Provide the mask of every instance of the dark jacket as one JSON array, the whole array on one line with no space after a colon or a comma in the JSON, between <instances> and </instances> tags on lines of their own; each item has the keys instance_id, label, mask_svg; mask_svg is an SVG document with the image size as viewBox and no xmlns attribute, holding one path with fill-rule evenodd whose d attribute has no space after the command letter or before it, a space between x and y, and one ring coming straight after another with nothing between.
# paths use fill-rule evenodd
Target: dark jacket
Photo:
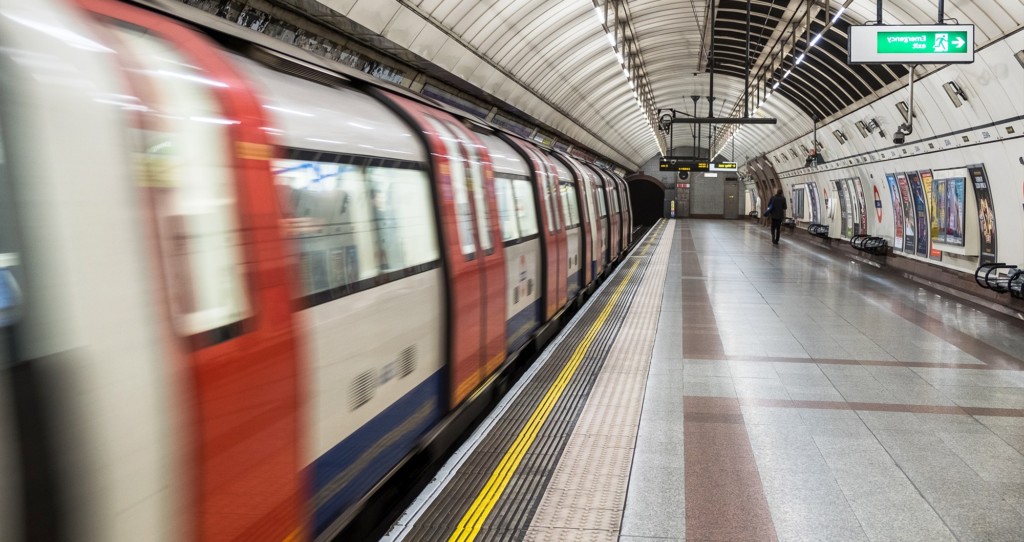
<instances>
[{"instance_id":1,"label":"dark jacket","mask_svg":"<svg viewBox=\"0 0 1024 542\"><path fill-rule=\"evenodd\" d=\"M772 219L780 220L784 219L786 215L787 205L785 196L777 194L770 199L769 204L771 208L769 215Z\"/></svg>"}]
</instances>

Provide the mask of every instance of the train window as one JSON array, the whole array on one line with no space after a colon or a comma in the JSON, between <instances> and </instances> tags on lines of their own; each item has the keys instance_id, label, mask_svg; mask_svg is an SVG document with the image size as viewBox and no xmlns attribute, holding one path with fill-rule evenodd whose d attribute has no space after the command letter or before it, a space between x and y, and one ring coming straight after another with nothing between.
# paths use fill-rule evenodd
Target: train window
<instances>
[{"instance_id":1,"label":"train window","mask_svg":"<svg viewBox=\"0 0 1024 542\"><path fill-rule=\"evenodd\" d=\"M541 174L543 179L543 186L547 211L548 223L548 231L550 232L557 231L559 228L558 213L555 208L555 204L550 175L545 172Z\"/></svg>"},{"instance_id":2,"label":"train window","mask_svg":"<svg viewBox=\"0 0 1024 542\"><path fill-rule=\"evenodd\" d=\"M530 181L517 179L513 181L513 186L518 222L523 237L528 237L538 234L538 229L535 202L533 195L533 187Z\"/></svg>"},{"instance_id":3,"label":"train window","mask_svg":"<svg viewBox=\"0 0 1024 542\"><path fill-rule=\"evenodd\" d=\"M487 205L484 178L484 172L478 150L479 146L463 137L463 129L447 121L447 125L455 137L464 154L460 153L470 182L470 187L477 219L478 237L481 248L486 252L490 252L493 248L489 223L489 210Z\"/></svg>"},{"instance_id":4,"label":"train window","mask_svg":"<svg viewBox=\"0 0 1024 542\"><path fill-rule=\"evenodd\" d=\"M190 63L162 40L133 27L111 25L112 29L143 65L142 75L151 79L152 103L146 103L154 128L145 132L144 176L141 181L151 192L162 260L166 276L174 325L179 333L190 336L226 327L251 316L247 287L232 155L231 126L241 122L227 117L220 107L217 90L228 86Z\"/></svg>"},{"instance_id":5,"label":"train window","mask_svg":"<svg viewBox=\"0 0 1024 542\"><path fill-rule=\"evenodd\" d=\"M513 192L512 181L506 178L496 176L495 180L496 198L503 241L513 240L519 238L520 234L517 221L516 202Z\"/></svg>"},{"instance_id":6,"label":"train window","mask_svg":"<svg viewBox=\"0 0 1024 542\"><path fill-rule=\"evenodd\" d=\"M599 211L599 216L603 218L607 216L607 206L605 198L606 194L605 189L601 187L597 187L597 192L598 192L597 196Z\"/></svg>"},{"instance_id":7,"label":"train window","mask_svg":"<svg viewBox=\"0 0 1024 542\"><path fill-rule=\"evenodd\" d=\"M285 212L284 222L289 234L296 244L296 252L300 255L303 291L306 295L354 284L376 276L378 269L378 253L373 233L373 214L371 210L370 197L361 168L352 165L295 160L275 160L272 165Z\"/></svg>"},{"instance_id":8,"label":"train window","mask_svg":"<svg viewBox=\"0 0 1024 542\"><path fill-rule=\"evenodd\" d=\"M582 186L584 193L584 197L586 201L586 208L587 218L592 221L597 220L597 208L594 199L594 192L593 179L588 176L589 175L584 174Z\"/></svg>"},{"instance_id":9,"label":"train window","mask_svg":"<svg viewBox=\"0 0 1024 542\"><path fill-rule=\"evenodd\" d=\"M617 187L610 190L613 211L617 214L621 213L621 209L620 204L618 191Z\"/></svg>"},{"instance_id":10,"label":"train window","mask_svg":"<svg viewBox=\"0 0 1024 542\"><path fill-rule=\"evenodd\" d=\"M426 117L432 128L438 132L439 137L446 149L446 157L449 161L449 166L457 229L461 250L464 255L471 258L475 257L476 245L473 234L473 215L469 197L470 190L467 184L466 171L461 165L463 158L456 140L446 127L432 117Z\"/></svg>"},{"instance_id":11,"label":"train window","mask_svg":"<svg viewBox=\"0 0 1024 542\"><path fill-rule=\"evenodd\" d=\"M562 193L562 199L569 226L573 227L578 226L580 222L578 205L576 197L577 197L575 186L569 183L565 183L561 185Z\"/></svg>"},{"instance_id":12,"label":"train window","mask_svg":"<svg viewBox=\"0 0 1024 542\"><path fill-rule=\"evenodd\" d=\"M551 204L551 208L555 218L555 226L556 230L561 230L562 228L560 215L557 206L558 194L558 180L552 172L546 175L547 180L546 187L547 191L550 195Z\"/></svg>"},{"instance_id":13,"label":"train window","mask_svg":"<svg viewBox=\"0 0 1024 542\"><path fill-rule=\"evenodd\" d=\"M19 319L22 300L22 295L16 275L19 269L20 260L15 237L17 230L14 226L14 202L9 192L6 175L3 135L0 129L0 328L10 326L16 323ZM0 358L0 369L6 364ZM0 353L5 350L0 347Z\"/></svg>"},{"instance_id":14,"label":"train window","mask_svg":"<svg viewBox=\"0 0 1024 542\"><path fill-rule=\"evenodd\" d=\"M380 248L382 271L387 272L410 268L437 260L439 256L432 209L429 179L424 172L415 170L375 167L368 167L367 174L371 187L377 227L376 231Z\"/></svg>"}]
</instances>

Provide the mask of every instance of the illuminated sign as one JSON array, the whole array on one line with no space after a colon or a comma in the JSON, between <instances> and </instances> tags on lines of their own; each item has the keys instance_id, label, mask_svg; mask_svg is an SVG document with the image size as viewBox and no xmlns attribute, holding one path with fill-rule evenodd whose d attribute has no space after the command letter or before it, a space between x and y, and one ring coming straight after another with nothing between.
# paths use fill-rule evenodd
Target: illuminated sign
<instances>
[{"instance_id":1,"label":"illuminated sign","mask_svg":"<svg viewBox=\"0 0 1024 542\"><path fill-rule=\"evenodd\" d=\"M972 63L974 59L974 25L866 25L868 26L850 26L848 49L848 64L877 64L881 63L902 64L933 64Z\"/></svg>"},{"instance_id":2,"label":"illuminated sign","mask_svg":"<svg viewBox=\"0 0 1024 542\"><path fill-rule=\"evenodd\" d=\"M696 161L692 159L671 157L660 158L659 165L659 171L665 171L688 172L726 171L725 172L737 170L738 165L734 162L718 162Z\"/></svg>"}]
</instances>

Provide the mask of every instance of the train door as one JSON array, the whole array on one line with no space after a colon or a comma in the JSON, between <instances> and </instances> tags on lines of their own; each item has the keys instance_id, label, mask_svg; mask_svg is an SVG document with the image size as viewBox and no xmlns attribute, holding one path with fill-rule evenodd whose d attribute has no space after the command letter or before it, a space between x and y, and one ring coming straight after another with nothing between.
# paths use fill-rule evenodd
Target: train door
<instances>
[{"instance_id":1,"label":"train door","mask_svg":"<svg viewBox=\"0 0 1024 542\"><path fill-rule=\"evenodd\" d=\"M556 225L555 236L557 251L556 255L557 263L555 271L556 294L555 311L560 310L567 302L567 232L568 218L564 211L562 201L563 194L560 188L557 169L550 158L539 150L535 150L538 159L546 171L545 178L545 185L550 197L545 198L553 210ZM553 317L555 313L551 313L548 318Z\"/></svg>"},{"instance_id":2,"label":"train door","mask_svg":"<svg viewBox=\"0 0 1024 542\"><path fill-rule=\"evenodd\" d=\"M614 178L607 172L593 166L592 167L602 179L604 184L604 194L608 211L609 233L609 262L617 261L619 257L621 244L621 210L618 197L618 185Z\"/></svg>"},{"instance_id":3,"label":"train door","mask_svg":"<svg viewBox=\"0 0 1024 542\"><path fill-rule=\"evenodd\" d=\"M555 169L559 183L563 213L565 219L566 241L567 252L566 256L567 268L566 272L567 292L567 300L575 297L583 286L582 264L584 260L583 245L583 236L581 224L579 202L576 187L572 180L572 176L563 164L552 155L547 155Z\"/></svg>"},{"instance_id":4,"label":"train door","mask_svg":"<svg viewBox=\"0 0 1024 542\"><path fill-rule=\"evenodd\" d=\"M128 5L100 0L81 0L80 4L97 15L132 67L125 72L144 107L142 177L138 180L147 209L157 269L174 348L181 353L184 394L189 405L186 467L192 474L191 492L185 499L195 519L190 528L197 540L299 537L304 519L306 483L301 479L298 358L293 315L290 264L279 226L280 212L269 165L271 151L261 106L244 79L231 67L220 50L182 25Z\"/></svg>"},{"instance_id":5,"label":"train door","mask_svg":"<svg viewBox=\"0 0 1024 542\"><path fill-rule=\"evenodd\" d=\"M477 240L482 255L483 335L481 342L483 346L483 379L494 372L506 359L506 297L505 255L499 225L494 183L493 166L483 142L472 132L450 115L440 120L458 143L468 185L476 228Z\"/></svg>"},{"instance_id":6,"label":"train door","mask_svg":"<svg viewBox=\"0 0 1024 542\"><path fill-rule=\"evenodd\" d=\"M534 174L537 202L546 241L545 274L546 291L545 320L550 320L567 301L566 290L567 286L565 277L566 237L560 203L561 194L558 188L557 173L543 155L528 143L512 140L516 145L529 159Z\"/></svg>"},{"instance_id":7,"label":"train door","mask_svg":"<svg viewBox=\"0 0 1024 542\"><path fill-rule=\"evenodd\" d=\"M625 244L626 248L632 246L633 242L633 234L634 218L632 215L632 206L629 185L624 179L620 178L619 179L621 183L623 199L622 202L626 218L624 226L625 235L624 236Z\"/></svg>"},{"instance_id":8,"label":"train door","mask_svg":"<svg viewBox=\"0 0 1024 542\"><path fill-rule=\"evenodd\" d=\"M612 175L618 185L618 189L621 211L621 233L622 244L621 249L624 253L630 246L630 241L632 225L631 212L628 196L628 187L624 180L614 173Z\"/></svg>"},{"instance_id":9,"label":"train door","mask_svg":"<svg viewBox=\"0 0 1024 542\"><path fill-rule=\"evenodd\" d=\"M597 245L594 252L597 256L597 268L595 274L599 275L604 272L610 263L609 256L610 232L607 203L605 195L603 179L587 166L583 166L584 175L591 187L587 195L592 199L596 222L598 227Z\"/></svg>"},{"instance_id":10,"label":"train door","mask_svg":"<svg viewBox=\"0 0 1024 542\"><path fill-rule=\"evenodd\" d=\"M586 184L577 162L570 157L563 155L554 155L567 169L571 175L571 180L577 201L577 205L581 221L581 271L582 287L585 288L593 283L595 278L593 262L594 258L594 240L597 232L596 223L592 216L592 210L589 200L586 195Z\"/></svg>"},{"instance_id":11,"label":"train door","mask_svg":"<svg viewBox=\"0 0 1024 542\"><path fill-rule=\"evenodd\" d=\"M468 163L470 152L464 142L470 139L467 133L456 134L453 130L464 131L451 116L418 102L390 93L380 93L385 100L395 105L422 133L431 156L438 216L443 239L448 301L449 403L453 407L461 403L483 382L487 374L489 342L488 337L499 336L502 343L500 360L504 358L504 329L499 330L496 336L488 324L496 316L498 326L504 328L504 263L500 235L492 235L489 216L497 216L497 212L488 207L494 203L492 174L487 180L482 177L482 167ZM499 290L488 300L484 300L495 286Z\"/></svg>"}]
</instances>

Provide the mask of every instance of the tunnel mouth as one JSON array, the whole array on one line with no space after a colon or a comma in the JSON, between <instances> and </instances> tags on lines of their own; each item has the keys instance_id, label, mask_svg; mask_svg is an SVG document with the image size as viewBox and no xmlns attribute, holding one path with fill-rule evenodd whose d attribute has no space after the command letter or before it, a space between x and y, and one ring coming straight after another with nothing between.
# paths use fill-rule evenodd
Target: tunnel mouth
<instances>
[{"instance_id":1,"label":"tunnel mouth","mask_svg":"<svg viewBox=\"0 0 1024 542\"><path fill-rule=\"evenodd\" d=\"M665 189L657 180L647 177L636 177L626 180L630 191L631 209L635 226L651 226L665 216Z\"/></svg>"}]
</instances>

